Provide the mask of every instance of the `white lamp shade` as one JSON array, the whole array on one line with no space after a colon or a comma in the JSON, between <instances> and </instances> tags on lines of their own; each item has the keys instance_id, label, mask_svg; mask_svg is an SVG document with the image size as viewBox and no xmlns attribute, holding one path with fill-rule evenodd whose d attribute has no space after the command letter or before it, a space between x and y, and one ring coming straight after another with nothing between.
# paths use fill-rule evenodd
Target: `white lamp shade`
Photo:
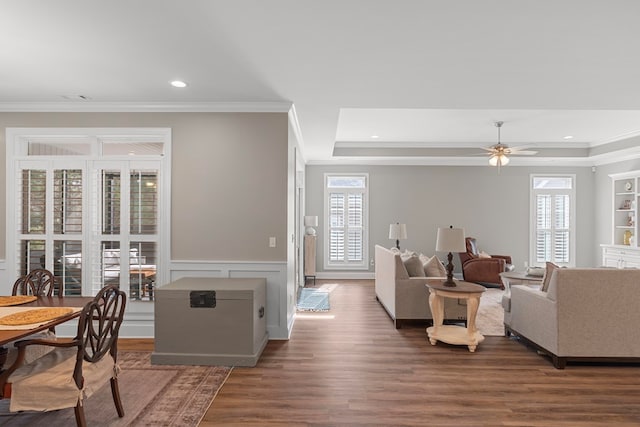
<instances>
[{"instance_id":1,"label":"white lamp shade","mask_svg":"<svg viewBox=\"0 0 640 427\"><path fill-rule=\"evenodd\" d=\"M304 219L304 226L307 227L314 227L318 226L318 216L305 216Z\"/></svg>"},{"instance_id":2,"label":"white lamp shade","mask_svg":"<svg viewBox=\"0 0 640 427\"><path fill-rule=\"evenodd\" d=\"M451 252L458 253L466 251L465 232L463 228L452 228L438 228L436 247L436 251L443 252Z\"/></svg>"},{"instance_id":3,"label":"white lamp shade","mask_svg":"<svg viewBox=\"0 0 640 427\"><path fill-rule=\"evenodd\" d=\"M390 224L389 233L389 239L395 240L406 239L407 239L407 235L406 224L401 224L398 223L394 224Z\"/></svg>"},{"instance_id":4,"label":"white lamp shade","mask_svg":"<svg viewBox=\"0 0 640 427\"><path fill-rule=\"evenodd\" d=\"M492 155L489 159L489 164L492 166L504 166L508 164L510 160L509 159L506 155L502 154L497 154L499 155Z\"/></svg>"}]
</instances>

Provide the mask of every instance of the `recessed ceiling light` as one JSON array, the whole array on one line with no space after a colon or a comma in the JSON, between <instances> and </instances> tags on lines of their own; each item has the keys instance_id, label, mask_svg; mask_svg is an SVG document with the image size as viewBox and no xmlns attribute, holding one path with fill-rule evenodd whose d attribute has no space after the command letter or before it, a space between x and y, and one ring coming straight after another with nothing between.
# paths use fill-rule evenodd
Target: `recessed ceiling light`
<instances>
[{"instance_id":1,"label":"recessed ceiling light","mask_svg":"<svg viewBox=\"0 0 640 427\"><path fill-rule=\"evenodd\" d=\"M564 136L563 139L568 140L573 138L573 136L571 135L566 135L568 136Z\"/></svg>"},{"instance_id":2,"label":"recessed ceiling light","mask_svg":"<svg viewBox=\"0 0 640 427\"><path fill-rule=\"evenodd\" d=\"M183 81L177 80L174 80L173 82L172 80L170 84L174 87L179 88L185 88L187 85L188 84Z\"/></svg>"},{"instance_id":3,"label":"recessed ceiling light","mask_svg":"<svg viewBox=\"0 0 640 427\"><path fill-rule=\"evenodd\" d=\"M378 139L379 137L379 135L372 135L371 138L374 139Z\"/></svg>"}]
</instances>

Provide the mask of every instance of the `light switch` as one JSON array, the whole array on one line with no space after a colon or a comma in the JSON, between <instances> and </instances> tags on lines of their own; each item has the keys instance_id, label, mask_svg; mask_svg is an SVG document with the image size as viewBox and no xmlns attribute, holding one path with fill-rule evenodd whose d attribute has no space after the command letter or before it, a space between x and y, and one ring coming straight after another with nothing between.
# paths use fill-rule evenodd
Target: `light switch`
<instances>
[{"instance_id":1,"label":"light switch","mask_svg":"<svg viewBox=\"0 0 640 427\"><path fill-rule=\"evenodd\" d=\"M269 247L273 247L272 248L276 247L276 237L270 237L269 240Z\"/></svg>"}]
</instances>

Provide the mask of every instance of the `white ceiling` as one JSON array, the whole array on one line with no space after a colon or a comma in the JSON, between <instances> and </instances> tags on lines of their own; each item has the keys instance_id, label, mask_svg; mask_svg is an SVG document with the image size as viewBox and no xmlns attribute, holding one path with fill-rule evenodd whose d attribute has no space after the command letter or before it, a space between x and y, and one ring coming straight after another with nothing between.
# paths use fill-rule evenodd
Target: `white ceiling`
<instances>
[{"instance_id":1,"label":"white ceiling","mask_svg":"<svg viewBox=\"0 0 640 427\"><path fill-rule=\"evenodd\" d=\"M501 0L412 1L374 0L188 0L114 0L102 3L83 0L4 0L0 12L0 110L73 109L146 108L206 109L208 105L234 105L267 110L294 104L306 160L310 163L395 163L486 164L481 148L496 143L495 120L504 121L501 141L512 146L526 145L538 149L538 156L520 157L510 164L558 162L593 164L615 158L640 156L640 139L614 142L640 135L640 2L633 0L549 0L525 1ZM175 89L167 83L177 78L189 83L186 89ZM91 98L87 101L72 99L80 95Z\"/></svg>"}]
</instances>

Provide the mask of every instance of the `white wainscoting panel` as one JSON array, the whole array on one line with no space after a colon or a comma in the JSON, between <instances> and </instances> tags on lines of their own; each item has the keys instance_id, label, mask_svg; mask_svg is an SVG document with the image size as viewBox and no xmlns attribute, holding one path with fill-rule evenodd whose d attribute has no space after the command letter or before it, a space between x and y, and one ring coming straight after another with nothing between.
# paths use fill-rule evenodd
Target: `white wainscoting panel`
<instances>
[{"instance_id":1,"label":"white wainscoting panel","mask_svg":"<svg viewBox=\"0 0 640 427\"><path fill-rule=\"evenodd\" d=\"M267 330L269 334L269 339L288 339L293 323L288 324L287 319L286 291L287 285L286 271L287 267L286 262L255 262L233 261L171 261L169 278L173 281L183 277L195 277L266 278L267 284L266 301ZM132 302L128 306L120 333L122 338L154 338L154 320L153 305L149 303ZM5 260L0 260L0 295L10 295L14 279L7 277L6 265ZM55 328L58 335L70 337L75 336L77 329L77 322L68 322Z\"/></svg>"},{"instance_id":2,"label":"white wainscoting panel","mask_svg":"<svg viewBox=\"0 0 640 427\"><path fill-rule=\"evenodd\" d=\"M231 261L218 262L212 261L172 261L170 276L172 281L185 277L217 277L240 278L266 278L267 285L266 300L266 314L267 330L269 334L269 339L288 339L290 333L287 321L286 289L287 281L286 272L287 267L286 262L253 262Z\"/></svg>"}]
</instances>

